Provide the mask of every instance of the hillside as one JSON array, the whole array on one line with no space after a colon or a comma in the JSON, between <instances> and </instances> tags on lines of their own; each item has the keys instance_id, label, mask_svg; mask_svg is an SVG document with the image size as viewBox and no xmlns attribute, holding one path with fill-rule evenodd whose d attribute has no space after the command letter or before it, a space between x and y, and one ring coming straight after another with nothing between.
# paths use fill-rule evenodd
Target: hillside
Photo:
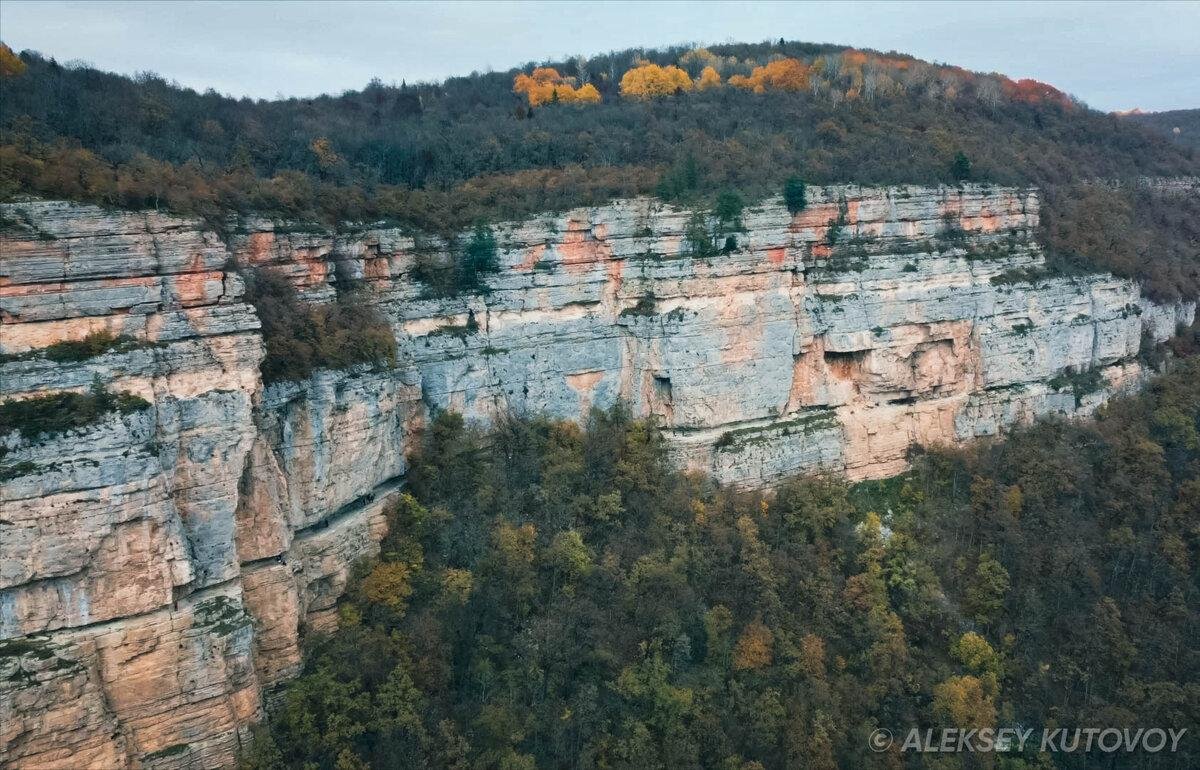
<instances>
[{"instance_id":1,"label":"hillside","mask_svg":"<svg viewBox=\"0 0 1200 770\"><path fill-rule=\"evenodd\" d=\"M1190 109L1148 113L1137 112L1122 116L1128 120L1146 126L1166 136L1171 140L1193 149L1200 149L1200 109Z\"/></svg>"},{"instance_id":2,"label":"hillside","mask_svg":"<svg viewBox=\"0 0 1200 770\"><path fill-rule=\"evenodd\" d=\"M1172 202L1164 210L1131 191L1101 195L1076 186L1095 179L1200 175L1196 154L1135 123L1088 109L1049 85L923 62L900 55L781 41L774 43L621 52L456 78L433 84L369 85L361 91L312 99L256 102L178 88L150 74L131 79L23 53L23 72L0 80L0 195L31 193L123 206L165 208L217 220L230 211L336 223L388 218L428 232L450 233L472 222L514 218L645 193L683 201L710 200L718 190L733 189L750 202L777 192L790 176L813 183L920 184L972 180L1003 184L1035 184L1048 189L1045 240L1058 262L1137 278L1160 298L1198 295L1195 202ZM1118 232L1088 239L1097 220L1116 221Z\"/></svg>"}]
</instances>

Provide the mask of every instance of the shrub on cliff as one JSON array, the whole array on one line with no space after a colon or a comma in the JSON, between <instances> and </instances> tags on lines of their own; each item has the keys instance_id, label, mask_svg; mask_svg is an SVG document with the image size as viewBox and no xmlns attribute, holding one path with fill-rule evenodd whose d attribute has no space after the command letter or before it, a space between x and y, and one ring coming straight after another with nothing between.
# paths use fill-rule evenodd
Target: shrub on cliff
<instances>
[{"instance_id":1,"label":"shrub on cliff","mask_svg":"<svg viewBox=\"0 0 1200 770\"><path fill-rule=\"evenodd\" d=\"M417 256L412 277L426 286L430 295L436 297L456 296L463 293L486 291L486 276L499 270L497 244L492 227L477 223L470 236L461 249L450 248L448 258L432 253L423 253Z\"/></svg>"},{"instance_id":2,"label":"shrub on cliff","mask_svg":"<svg viewBox=\"0 0 1200 770\"><path fill-rule=\"evenodd\" d=\"M92 425L111 412L126 414L149 408L150 403L141 397L125 392L114 393L107 390L97 378L87 393L63 392L23 399L16 399L0 402L0 438L16 431L26 440L34 440L42 436L53 436Z\"/></svg>"},{"instance_id":3,"label":"shrub on cliff","mask_svg":"<svg viewBox=\"0 0 1200 770\"><path fill-rule=\"evenodd\" d=\"M83 361L110 352L121 352L155 344L144 341L138 341L125 336L116 335L106 330L97 330L78 340L66 340L54 343L44 348L10 354L0 354L0 363L16 360L28 360L43 356L47 359L61 363L70 363Z\"/></svg>"},{"instance_id":4,"label":"shrub on cliff","mask_svg":"<svg viewBox=\"0 0 1200 770\"><path fill-rule=\"evenodd\" d=\"M785 205L789 212L793 215L797 214L807 206L807 190L805 182L797 177L791 177L785 182L783 193Z\"/></svg>"},{"instance_id":5,"label":"shrub on cliff","mask_svg":"<svg viewBox=\"0 0 1200 770\"><path fill-rule=\"evenodd\" d=\"M266 354L260 366L264 382L303 380L320 368L342 369L361 364L388 366L395 364L396 344L390 325L380 311L369 303L362 288L349 288L339 292L335 302L323 305L311 305L301 301L291 283L285 276L268 269L259 269L247 274L246 300L255 306L261 322Z\"/></svg>"},{"instance_id":6,"label":"shrub on cliff","mask_svg":"<svg viewBox=\"0 0 1200 770\"><path fill-rule=\"evenodd\" d=\"M86 335L83 339L62 341L48 346L44 351L47 358L57 362L76 362L86 360L116 350L126 350L138 347L139 343L127 337L116 335L106 330L99 330Z\"/></svg>"}]
</instances>

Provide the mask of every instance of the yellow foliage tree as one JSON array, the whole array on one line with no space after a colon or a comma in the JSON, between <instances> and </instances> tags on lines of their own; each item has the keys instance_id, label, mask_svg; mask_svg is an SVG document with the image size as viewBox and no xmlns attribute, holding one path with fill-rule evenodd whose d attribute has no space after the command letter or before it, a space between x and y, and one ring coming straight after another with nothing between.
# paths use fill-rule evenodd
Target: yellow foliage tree
<instances>
[{"instance_id":1,"label":"yellow foliage tree","mask_svg":"<svg viewBox=\"0 0 1200 770\"><path fill-rule=\"evenodd\" d=\"M967 675L953 677L935 686L932 707L935 719L942 725L966 728L981 728L994 726L996 719L996 713L993 701L986 695L982 682L976 677Z\"/></svg>"},{"instance_id":2,"label":"yellow foliage tree","mask_svg":"<svg viewBox=\"0 0 1200 770\"><path fill-rule=\"evenodd\" d=\"M739 60L734 56L723 57L715 54L705 48L697 48L683 54L677 63L692 73L698 67L712 67L719 74L725 72L729 69L737 66Z\"/></svg>"},{"instance_id":3,"label":"yellow foliage tree","mask_svg":"<svg viewBox=\"0 0 1200 770\"><path fill-rule=\"evenodd\" d=\"M10 77L22 74L26 69L25 63L14 53L10 47L0 42L0 76L6 77Z\"/></svg>"},{"instance_id":4,"label":"yellow foliage tree","mask_svg":"<svg viewBox=\"0 0 1200 770\"><path fill-rule=\"evenodd\" d=\"M328 138L320 137L313 140L310 145L310 150L313 154L321 171L326 172L330 171L343 161L333 148L332 144Z\"/></svg>"},{"instance_id":5,"label":"yellow foliage tree","mask_svg":"<svg viewBox=\"0 0 1200 770\"><path fill-rule=\"evenodd\" d=\"M825 643L821 636L809 633L803 637L800 644L800 664L805 673L811 677L824 679L826 670L825 666L826 650Z\"/></svg>"},{"instance_id":6,"label":"yellow foliage tree","mask_svg":"<svg viewBox=\"0 0 1200 770\"><path fill-rule=\"evenodd\" d=\"M626 72L620 83L620 91L623 96L641 99L657 98L693 90L693 82L687 72L674 65L664 67L650 63L643 63Z\"/></svg>"},{"instance_id":7,"label":"yellow foliage tree","mask_svg":"<svg viewBox=\"0 0 1200 770\"><path fill-rule=\"evenodd\" d=\"M534 562L534 545L536 538L536 530L534 526L528 523L518 526L502 520L493 531L493 542L504 565L510 569L518 570L527 568Z\"/></svg>"},{"instance_id":8,"label":"yellow foliage tree","mask_svg":"<svg viewBox=\"0 0 1200 770\"><path fill-rule=\"evenodd\" d=\"M411 582L412 572L409 566L402 562L383 562L376 565L372 571L365 577L361 585L363 596L372 603L382 604L399 613L406 611L408 600L413 590Z\"/></svg>"},{"instance_id":9,"label":"yellow foliage tree","mask_svg":"<svg viewBox=\"0 0 1200 770\"><path fill-rule=\"evenodd\" d=\"M587 83L574 91L575 101L583 103L599 103L601 100L601 96L598 90L592 84Z\"/></svg>"},{"instance_id":10,"label":"yellow foliage tree","mask_svg":"<svg viewBox=\"0 0 1200 770\"><path fill-rule=\"evenodd\" d=\"M513 92L525 95L530 106L537 106L557 102L597 103L602 100L599 92L592 84L585 84L576 90L573 78L564 77L553 68L547 67L538 67L529 75L520 72L514 79Z\"/></svg>"},{"instance_id":11,"label":"yellow foliage tree","mask_svg":"<svg viewBox=\"0 0 1200 770\"><path fill-rule=\"evenodd\" d=\"M773 646L774 640L771 631L761 622L756 621L746 627L736 643L733 658L733 667L738 670L756 669L770 665L773 659Z\"/></svg>"},{"instance_id":12,"label":"yellow foliage tree","mask_svg":"<svg viewBox=\"0 0 1200 770\"><path fill-rule=\"evenodd\" d=\"M761 93L772 90L798 92L809 88L809 67L798 59L788 58L776 60L754 68L749 76L734 75L727 81L731 85Z\"/></svg>"},{"instance_id":13,"label":"yellow foliage tree","mask_svg":"<svg viewBox=\"0 0 1200 770\"><path fill-rule=\"evenodd\" d=\"M705 90L720 86L722 82L720 75L712 66L706 66L702 71L696 85L697 90Z\"/></svg>"},{"instance_id":14,"label":"yellow foliage tree","mask_svg":"<svg viewBox=\"0 0 1200 770\"><path fill-rule=\"evenodd\" d=\"M471 571L465 569L447 568L442 574L442 598L448 605L466 605L473 587L473 576Z\"/></svg>"}]
</instances>

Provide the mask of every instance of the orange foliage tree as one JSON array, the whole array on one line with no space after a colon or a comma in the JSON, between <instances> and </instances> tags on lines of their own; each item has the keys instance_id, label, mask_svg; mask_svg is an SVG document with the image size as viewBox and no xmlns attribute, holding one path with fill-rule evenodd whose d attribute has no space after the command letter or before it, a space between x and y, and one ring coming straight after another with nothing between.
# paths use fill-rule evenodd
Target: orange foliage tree
<instances>
[{"instance_id":1,"label":"orange foliage tree","mask_svg":"<svg viewBox=\"0 0 1200 770\"><path fill-rule=\"evenodd\" d=\"M794 92L807 90L809 83L809 67L798 59L789 58L775 60L763 66L755 67L749 76L734 75L728 80L729 84L759 93L763 93L769 90L790 91Z\"/></svg>"},{"instance_id":2,"label":"orange foliage tree","mask_svg":"<svg viewBox=\"0 0 1200 770\"><path fill-rule=\"evenodd\" d=\"M620 83L620 92L623 96L642 99L658 98L692 90L694 86L693 82L687 72L673 64L665 67L650 63L643 63L626 72Z\"/></svg>"},{"instance_id":3,"label":"orange foliage tree","mask_svg":"<svg viewBox=\"0 0 1200 770\"><path fill-rule=\"evenodd\" d=\"M598 103L602 99L599 92L592 84L585 84L577 89L574 85L574 79L562 76L552 67L538 67L529 75L520 73L514 77L513 92L525 95L530 106L538 106L549 103L562 102Z\"/></svg>"},{"instance_id":4,"label":"orange foliage tree","mask_svg":"<svg viewBox=\"0 0 1200 770\"><path fill-rule=\"evenodd\" d=\"M1012 101L1032 104L1047 103L1056 103L1063 107L1073 106L1070 97L1052 86L1034 79L1023 79L1015 81L1005 78L1001 81L1004 93Z\"/></svg>"}]
</instances>

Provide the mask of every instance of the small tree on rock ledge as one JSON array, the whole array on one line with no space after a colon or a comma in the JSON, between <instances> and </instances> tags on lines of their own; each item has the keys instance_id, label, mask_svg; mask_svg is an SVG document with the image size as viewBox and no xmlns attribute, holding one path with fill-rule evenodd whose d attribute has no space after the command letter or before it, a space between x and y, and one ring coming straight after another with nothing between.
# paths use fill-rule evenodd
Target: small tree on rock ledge
<instances>
[{"instance_id":1,"label":"small tree on rock ledge","mask_svg":"<svg viewBox=\"0 0 1200 770\"><path fill-rule=\"evenodd\" d=\"M791 177L785 182L783 194L785 204L789 212L794 215L805 208L807 204L806 195L806 183L797 177Z\"/></svg>"}]
</instances>

